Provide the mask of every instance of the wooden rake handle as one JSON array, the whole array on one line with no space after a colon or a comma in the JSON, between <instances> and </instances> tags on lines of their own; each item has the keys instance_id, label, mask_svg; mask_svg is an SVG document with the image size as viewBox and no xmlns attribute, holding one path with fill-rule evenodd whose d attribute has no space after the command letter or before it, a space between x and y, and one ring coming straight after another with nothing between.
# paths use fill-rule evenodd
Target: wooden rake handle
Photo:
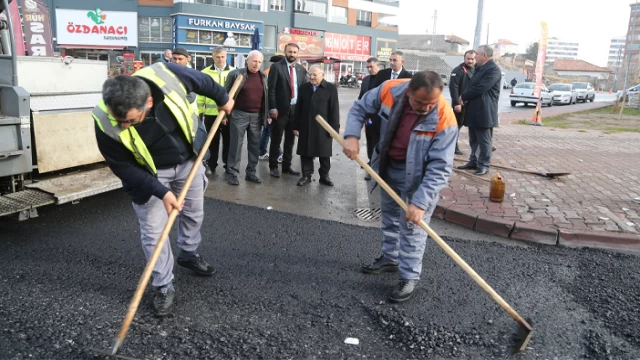
<instances>
[{"instance_id":1,"label":"wooden rake handle","mask_svg":"<svg viewBox=\"0 0 640 360\"><path fill-rule=\"evenodd\" d=\"M143 295L156 263L159 257L165 242L180 211L174 208L169 214L168 219L159 238L152 254L145 267L127 311L119 332L114 342L114 346L112 350L112 354L117 354L123 343L129 328L136 313ZM189 189L219 126L226 115L224 111L220 111L210 130L207 138L195 161L193 166L190 171L183 187L177 199L178 204L181 204L185 199ZM229 94L229 99L234 99L235 95L243 81L243 75L238 75Z\"/></svg>"},{"instance_id":2,"label":"wooden rake handle","mask_svg":"<svg viewBox=\"0 0 640 360\"><path fill-rule=\"evenodd\" d=\"M422 220L418 225L426 231L429 235L456 263L459 266L483 289L517 322L531 331L532 327L494 290L478 274L434 231ZM368 164L358 155L355 159L366 171L396 202L405 212L408 211L408 206ZM340 135L319 115L315 118L331 136L344 148L344 141Z\"/></svg>"}]
</instances>

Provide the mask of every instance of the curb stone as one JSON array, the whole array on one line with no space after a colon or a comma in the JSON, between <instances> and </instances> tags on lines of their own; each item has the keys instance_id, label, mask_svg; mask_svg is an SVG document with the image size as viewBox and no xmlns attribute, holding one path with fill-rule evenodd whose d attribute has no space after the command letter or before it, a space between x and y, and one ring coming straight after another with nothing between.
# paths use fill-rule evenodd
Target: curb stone
<instances>
[{"instance_id":1,"label":"curb stone","mask_svg":"<svg viewBox=\"0 0 640 360\"><path fill-rule=\"evenodd\" d=\"M626 233L622 234L606 232L593 232L573 230L559 230L559 245L561 246L578 248L579 247L588 247L604 249L627 250L640 251L640 235Z\"/></svg>"},{"instance_id":2,"label":"curb stone","mask_svg":"<svg viewBox=\"0 0 640 360\"><path fill-rule=\"evenodd\" d=\"M444 214L444 218L445 220L465 227L474 230L478 215L474 211L469 208L456 205L447 208Z\"/></svg>"}]
</instances>

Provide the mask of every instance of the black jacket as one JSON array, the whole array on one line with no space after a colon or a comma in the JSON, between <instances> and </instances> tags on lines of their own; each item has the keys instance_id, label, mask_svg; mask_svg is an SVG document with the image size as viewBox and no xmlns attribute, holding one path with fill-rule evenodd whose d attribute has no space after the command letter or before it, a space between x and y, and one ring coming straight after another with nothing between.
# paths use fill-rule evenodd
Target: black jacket
<instances>
[{"instance_id":1,"label":"black jacket","mask_svg":"<svg viewBox=\"0 0 640 360\"><path fill-rule=\"evenodd\" d=\"M269 71L268 82L268 102L270 109L276 109L280 115L288 114L291 101L291 91L290 78L287 59L285 58L279 62L272 64ZM301 65L295 63L294 68L296 72L298 88L304 83L306 82L307 72Z\"/></svg>"},{"instance_id":2,"label":"black jacket","mask_svg":"<svg viewBox=\"0 0 640 360\"><path fill-rule=\"evenodd\" d=\"M297 100L294 125L294 129L299 131L297 154L302 156L317 157L330 157L332 154L332 138L328 132L316 121L315 117L320 114L338 133L340 126L340 119L338 94L336 86L324 80L318 86L315 92L313 90L313 85L309 82L302 85L299 89L299 94Z\"/></svg>"},{"instance_id":3,"label":"black jacket","mask_svg":"<svg viewBox=\"0 0 640 360\"><path fill-rule=\"evenodd\" d=\"M363 80L361 85L361 89L359 94L358 99L359 100L363 97L365 93L372 89L376 87L376 82L377 74L375 75L367 75Z\"/></svg>"},{"instance_id":4,"label":"black jacket","mask_svg":"<svg viewBox=\"0 0 640 360\"><path fill-rule=\"evenodd\" d=\"M247 79L247 68L236 69L232 70L228 75L225 82L225 90L229 93L238 75L241 74L243 75L243 79L242 83L237 92L234 100L240 92L240 90L245 83ZM264 94L261 106L261 110L260 112L264 126L268 125L267 124L268 112L269 107L268 102L268 96L267 81L266 74L261 70L259 70L261 76L264 92Z\"/></svg>"},{"instance_id":5,"label":"black jacket","mask_svg":"<svg viewBox=\"0 0 640 360\"><path fill-rule=\"evenodd\" d=\"M169 168L180 164L197 156L193 152L194 146L190 145L179 127L175 118L163 102L164 96L158 86L151 82L144 79L151 88L154 104L147 117L136 129L149 151L157 169ZM169 189L160 183L156 177L136 161L132 153L122 144L106 135L96 124L95 129L98 148L113 172L123 182L123 189L131 196L133 203L142 204L147 203L152 195L162 199ZM199 71L172 63L166 65L185 86L187 93L191 92L208 97L223 105L228 102L228 95L222 87L213 81L211 77ZM199 127L195 140L196 148L203 145L207 136L203 123L199 121Z\"/></svg>"},{"instance_id":6,"label":"black jacket","mask_svg":"<svg viewBox=\"0 0 640 360\"><path fill-rule=\"evenodd\" d=\"M383 82L391 79L392 70L391 68L387 68L379 71L376 76L376 83L375 87L376 87L380 86ZM403 67L400 72L398 78L399 79L411 78L412 74L407 71Z\"/></svg>"},{"instance_id":7,"label":"black jacket","mask_svg":"<svg viewBox=\"0 0 640 360\"><path fill-rule=\"evenodd\" d=\"M451 98L451 103L452 107L458 105L458 99L461 93L463 93L467 88L470 82L473 77L475 72L475 68L468 68L464 62L452 70L450 77L449 89Z\"/></svg>"},{"instance_id":8,"label":"black jacket","mask_svg":"<svg viewBox=\"0 0 640 360\"><path fill-rule=\"evenodd\" d=\"M462 99L466 105L465 126L481 128L490 128L498 126L498 105L501 87L501 70L492 59L485 64L477 68L473 77L467 89L461 95Z\"/></svg>"}]
</instances>

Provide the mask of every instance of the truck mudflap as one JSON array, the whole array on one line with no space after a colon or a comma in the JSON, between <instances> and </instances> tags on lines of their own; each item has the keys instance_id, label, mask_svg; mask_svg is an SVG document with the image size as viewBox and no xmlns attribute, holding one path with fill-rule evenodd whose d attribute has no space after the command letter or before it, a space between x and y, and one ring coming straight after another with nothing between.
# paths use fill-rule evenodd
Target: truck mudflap
<instances>
[{"instance_id":1,"label":"truck mudflap","mask_svg":"<svg viewBox=\"0 0 640 360\"><path fill-rule=\"evenodd\" d=\"M37 217L37 207L53 204L61 204L78 201L84 198L121 188L121 182L111 171L108 167L101 167L89 170L79 171L73 173L42 179L26 186L26 190L0 196L0 216L18 214L18 220L25 220L29 218Z\"/></svg>"}]
</instances>

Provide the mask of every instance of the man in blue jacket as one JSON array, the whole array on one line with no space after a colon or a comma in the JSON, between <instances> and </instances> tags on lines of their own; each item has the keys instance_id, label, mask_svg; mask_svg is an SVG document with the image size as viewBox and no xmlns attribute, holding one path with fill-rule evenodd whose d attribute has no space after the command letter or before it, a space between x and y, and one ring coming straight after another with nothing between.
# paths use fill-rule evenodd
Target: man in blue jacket
<instances>
[{"instance_id":1,"label":"man in blue jacket","mask_svg":"<svg viewBox=\"0 0 640 360\"><path fill-rule=\"evenodd\" d=\"M180 250L177 259L177 264L203 276L212 276L216 271L196 252L202 240L200 229L203 219L204 192L208 182L202 163L198 164L198 171L183 203L178 204L176 196L181 190L207 137L203 124L186 97L191 92L214 99L227 114L232 110L234 102L228 96L225 90L205 74L178 64L157 63L139 70L132 76L120 76L107 80L103 86L102 99L93 111L98 147L112 171L121 179L125 191L130 195L139 221L142 246L147 259L151 256L170 212L175 208L181 211L178 217L177 245ZM157 288L153 304L153 313L159 317L171 314L175 295L173 284L173 257L170 242L166 241L153 271L152 285Z\"/></svg>"},{"instance_id":2,"label":"man in blue jacket","mask_svg":"<svg viewBox=\"0 0 640 360\"><path fill-rule=\"evenodd\" d=\"M446 185L451 172L458 130L453 110L442 94L443 83L439 74L427 70L415 73L411 79L388 80L378 87L366 93L363 98L355 102L348 114L344 136L344 152L351 160L356 157L360 148L359 142L362 126L371 114L377 114L381 120L380 141L374 149L371 166L409 206L407 213L385 192L381 190L382 234L382 254L372 263L361 268L365 274L378 274L386 272L399 272L400 281L388 297L391 302L402 302L409 299L418 285L422 268L422 260L428 234L416 224L423 220L428 223L438 201L440 189ZM375 181L371 181L371 188L375 187Z\"/></svg>"}]
</instances>

